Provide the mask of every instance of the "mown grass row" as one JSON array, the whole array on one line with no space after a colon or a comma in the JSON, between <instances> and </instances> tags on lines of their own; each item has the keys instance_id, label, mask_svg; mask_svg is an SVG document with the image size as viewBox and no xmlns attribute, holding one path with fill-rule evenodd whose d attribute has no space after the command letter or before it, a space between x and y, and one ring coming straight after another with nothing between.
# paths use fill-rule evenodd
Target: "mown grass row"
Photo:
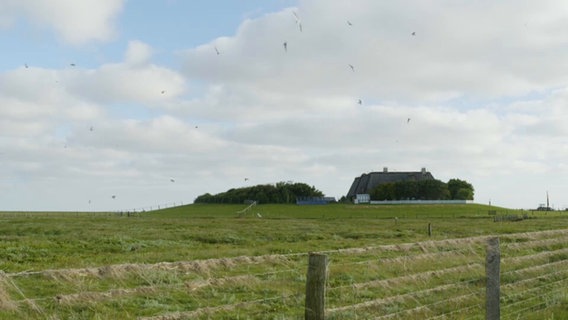
<instances>
[{"instance_id":1,"label":"mown grass row","mask_svg":"<svg viewBox=\"0 0 568 320\"><path fill-rule=\"evenodd\" d=\"M232 205L192 205L155 212L133 217L110 215L103 213L78 215L74 213L50 213L49 217L41 213L22 216L12 213L0 213L0 269L9 272L55 268L75 268L122 263L151 263L170 261L271 254L279 254L365 246L378 244L429 240L426 230L428 223L432 223L434 232L433 238L455 238L487 234L498 234L568 227L568 220L560 213L546 215L539 213L536 218L518 223L494 223L491 216L487 216L488 207L479 205L445 206L365 206L331 205L326 206L260 205L254 208L263 216L262 220L251 214L239 220L236 212L244 206Z\"/></svg>"},{"instance_id":2,"label":"mown grass row","mask_svg":"<svg viewBox=\"0 0 568 320\"><path fill-rule=\"evenodd\" d=\"M271 314L275 317L290 318L301 318L303 298L305 255L261 257L211 260L207 261L149 265L130 265L108 266L102 268L53 270L5 274L2 283L9 296L22 297L11 301L13 312L5 316L35 315L39 318L54 313L65 318L105 316L163 318L234 318L236 313L245 318L261 318ZM460 318L479 318L483 311L483 237L351 249L328 252L331 258L327 295L330 319L371 318L398 318L419 319L440 317L458 313ZM541 314L566 305L566 292L563 286L567 278L565 250L561 245L568 240L562 232L548 233L530 233L532 240L526 240L526 233L504 237L503 252L508 258L503 259L503 311L511 316L523 310L523 316ZM43 292L27 289L39 285L50 289ZM128 310L136 306L136 314L129 314ZM527 248L519 249L518 243L525 243Z\"/></svg>"}]
</instances>

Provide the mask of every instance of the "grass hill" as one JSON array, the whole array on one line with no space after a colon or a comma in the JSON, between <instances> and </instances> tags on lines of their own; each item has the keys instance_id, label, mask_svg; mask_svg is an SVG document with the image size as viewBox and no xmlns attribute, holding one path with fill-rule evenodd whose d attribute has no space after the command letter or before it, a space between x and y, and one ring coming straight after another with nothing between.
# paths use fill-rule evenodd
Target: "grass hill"
<instances>
[{"instance_id":1,"label":"grass hill","mask_svg":"<svg viewBox=\"0 0 568 320\"><path fill-rule=\"evenodd\" d=\"M243 317L263 319L267 314L271 317L297 318L301 311L307 252L334 252L331 286L349 291L333 297L336 304L356 303L371 293L353 293L352 282L373 283L372 277L390 277L409 268L404 257L415 253L428 262L413 267L408 280L433 268L457 270L456 263L482 263L483 246L479 236L492 235L511 236L507 243L528 245L529 250L515 245L516 251L507 254L523 264L532 259L543 260L542 268L553 269L568 257L565 251L566 239L554 238L568 228L568 219L560 212L526 212L475 204L459 205L407 205L383 206L334 204L315 206L277 205L256 205L244 215L238 214L246 205L195 204L130 215L119 215L115 213L0 213L0 319L22 318L33 319L58 318L132 318L166 315L171 319L216 317L235 318L235 312L243 312ZM494 222L492 211L498 216L513 215L527 215L525 220ZM387 263L394 264L386 269L377 265L357 271L361 264ZM551 306L560 310L568 305L559 297ZM366 248L385 248L383 253L368 253ZM558 230L531 236L525 234L543 230ZM563 283L534 278L552 286ZM417 290L414 279L405 290ZM263 301L244 306L237 301ZM461 281L462 274L458 273L450 280ZM431 237L426 230L430 223L433 231ZM182 316L176 317L175 311L185 310ZM359 279L357 275L366 276L368 280ZM454 243L458 248L445 248ZM446 255L454 251L458 256Z\"/></svg>"}]
</instances>

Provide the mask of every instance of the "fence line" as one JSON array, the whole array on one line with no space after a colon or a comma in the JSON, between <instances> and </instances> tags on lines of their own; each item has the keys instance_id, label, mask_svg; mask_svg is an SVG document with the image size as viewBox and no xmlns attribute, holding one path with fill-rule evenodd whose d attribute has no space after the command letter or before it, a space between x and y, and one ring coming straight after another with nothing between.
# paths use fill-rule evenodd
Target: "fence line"
<instances>
[{"instance_id":1,"label":"fence line","mask_svg":"<svg viewBox=\"0 0 568 320\"><path fill-rule=\"evenodd\" d=\"M457 314L464 318L479 318L487 309L487 266L488 261L500 261L499 280L497 305L502 316L518 315L520 310L535 314L548 306L547 301L566 294L565 284L568 279L568 248L560 247L568 238L567 230L551 231L501 235L499 243L500 259L488 259L486 243L495 237L485 236L359 248L343 249L309 253L280 254L146 264L124 264L90 268L62 269L0 273L0 277L9 280L17 290L20 284L32 281L43 281L66 288L66 293L55 297L45 297L24 289L14 302L18 304L35 305L46 312L54 309L49 304L55 300L58 304L73 305L91 297L90 303L102 303L111 299L126 299L141 295L152 297L172 292L185 294L190 299L205 299L197 303L187 303L187 310L171 313L166 311L144 319L174 319L242 312L261 314L267 308L282 310L290 318L308 317L315 312L321 318L327 314L335 319L362 318L389 319L402 317L412 319L442 319ZM98 291L83 286L99 279L113 282L116 286ZM312 265L309 259L313 256L326 257L326 261ZM210 295L228 296L208 305ZM159 278L161 272L167 275L165 281ZM313 297L316 302L317 308L310 305ZM20 279L31 275L34 279ZM84 283L75 284L78 278ZM323 311L311 312L322 307Z\"/></svg>"},{"instance_id":2,"label":"fence line","mask_svg":"<svg viewBox=\"0 0 568 320\"><path fill-rule=\"evenodd\" d=\"M536 305L537 306L545 305L548 303L545 301L538 303L525 308L518 308L507 313L504 314L508 315L512 315L521 314L525 312L530 310L534 310ZM567 288L563 287L555 290L549 291L548 290L548 295L551 295L551 293L562 292L564 292L564 296L566 293L566 289ZM522 301L520 302L524 302L528 300L532 300L540 298L540 297L536 296L538 297L529 298ZM508 305L507 305L505 309L510 309L514 305L510 304Z\"/></svg>"},{"instance_id":3,"label":"fence line","mask_svg":"<svg viewBox=\"0 0 568 320\"><path fill-rule=\"evenodd\" d=\"M556 247L566 242L566 230L558 230L553 232L512 234L501 237L512 242L517 239L524 242L500 245L499 238L479 237L474 240L484 239L487 243L485 255L485 276L472 277L468 280L460 279L456 283L434 284L427 285L430 278L439 277L464 272L464 266L458 266L435 271L429 270L396 277L329 287L328 292L350 288L354 290L373 287L382 288L384 297L356 302L348 305L329 307L325 312L341 319L339 314L357 311L359 317L365 318L364 309L381 310L389 309L386 304L395 309L394 305L399 305L399 310L378 316L373 314L373 319L387 319L403 315L408 316L415 315L421 318L441 318L456 311L435 313L434 307L450 303L454 300L467 299L480 287L475 286L484 283L485 295L485 307L478 305L466 306L459 310L485 310L486 319L501 319L501 303L507 312L517 305L524 306L530 301L537 301L525 309L529 310L537 310L548 305L545 301L550 294L566 293L562 286L568 279L566 270L558 271L557 268L568 263L567 257L568 249L564 248L549 249L549 246ZM466 250L455 250L432 253L428 252L414 255L405 255L401 257L367 260L344 263L338 262L338 268L362 265L369 266L375 264L397 261L406 268L414 269L405 262L420 263L420 257L424 260L470 254L475 259L480 258L479 249L470 248ZM414 285L412 292L404 293L397 293L391 289L396 284L403 286L404 279L423 280L427 288L423 289ZM441 292L454 289L463 287L466 292L437 302L426 302L433 292ZM501 276L514 275L531 277L523 280L507 280L502 283ZM521 256L509 256L505 259L501 259L501 252L523 254L523 243L529 253ZM534 281L547 281L547 283L528 289L521 286ZM345 251L350 254L367 254L368 250L354 251ZM501 294L502 290L522 291L516 294ZM481 261L466 266L481 267ZM502 261L507 268L505 272L500 271ZM528 299L524 298L532 292L534 297ZM333 259L330 267L334 270L335 264ZM541 239L544 236L556 237L549 239ZM463 241L454 241L459 247ZM551 258L563 260L549 262ZM536 276L528 275L536 272L541 274ZM543 251L534 253L535 248ZM408 307L408 303L418 305ZM332 255L335 259L339 259L337 255ZM537 244L530 243L534 240ZM330 279L334 277L332 272Z\"/></svg>"},{"instance_id":4,"label":"fence line","mask_svg":"<svg viewBox=\"0 0 568 320\"><path fill-rule=\"evenodd\" d=\"M360 283L351 284L342 286L332 287L328 288L328 292L332 292L338 290L349 288L357 289L369 287L386 287L390 285L402 282L404 280L412 281L429 279L435 276L443 276L443 275L458 271L458 272L463 271L471 271L477 267L482 267L482 263L473 263L465 265L433 271L427 271L420 273L385 279L376 280ZM466 281L462 281L462 283L473 282L479 279L477 278L473 278Z\"/></svg>"},{"instance_id":5,"label":"fence line","mask_svg":"<svg viewBox=\"0 0 568 320\"><path fill-rule=\"evenodd\" d=\"M125 207L121 209L89 211L74 211L76 210L68 211L20 211L16 210L4 211L0 211L0 217L19 217L23 216L36 217L45 217L63 215L77 215L81 216L88 215L121 215L127 215L131 214L134 215L157 210L170 208L182 205L192 203L180 201L178 202L169 202L152 205L137 207L133 207L129 208Z\"/></svg>"}]
</instances>

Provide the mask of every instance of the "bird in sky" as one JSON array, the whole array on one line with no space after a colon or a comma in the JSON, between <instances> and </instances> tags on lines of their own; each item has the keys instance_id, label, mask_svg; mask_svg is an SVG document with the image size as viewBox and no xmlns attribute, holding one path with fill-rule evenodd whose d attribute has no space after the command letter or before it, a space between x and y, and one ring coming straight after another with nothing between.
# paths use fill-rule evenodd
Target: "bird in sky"
<instances>
[{"instance_id":1,"label":"bird in sky","mask_svg":"<svg viewBox=\"0 0 568 320\"><path fill-rule=\"evenodd\" d=\"M411 120L411 118L407 118L407 122L408 124Z\"/></svg>"},{"instance_id":2,"label":"bird in sky","mask_svg":"<svg viewBox=\"0 0 568 320\"><path fill-rule=\"evenodd\" d=\"M353 24L348 20L347 19L347 23L349 26L353 26Z\"/></svg>"},{"instance_id":3,"label":"bird in sky","mask_svg":"<svg viewBox=\"0 0 568 320\"><path fill-rule=\"evenodd\" d=\"M295 11L292 12L295 18L296 22L296 24L297 24L300 31L301 33L302 31L302 25L301 21L299 17Z\"/></svg>"},{"instance_id":4,"label":"bird in sky","mask_svg":"<svg viewBox=\"0 0 568 320\"><path fill-rule=\"evenodd\" d=\"M26 62L25 67L26 69L29 68L28 64Z\"/></svg>"},{"instance_id":5,"label":"bird in sky","mask_svg":"<svg viewBox=\"0 0 568 320\"><path fill-rule=\"evenodd\" d=\"M244 178L244 181L248 181L249 179L248 178Z\"/></svg>"},{"instance_id":6,"label":"bird in sky","mask_svg":"<svg viewBox=\"0 0 568 320\"><path fill-rule=\"evenodd\" d=\"M414 36L416 35L416 32L412 32L411 35Z\"/></svg>"},{"instance_id":7,"label":"bird in sky","mask_svg":"<svg viewBox=\"0 0 568 320\"><path fill-rule=\"evenodd\" d=\"M287 52L287 42L284 42L283 45L285 52Z\"/></svg>"},{"instance_id":8,"label":"bird in sky","mask_svg":"<svg viewBox=\"0 0 568 320\"><path fill-rule=\"evenodd\" d=\"M92 126L90 126L89 131L93 132L94 131L94 127Z\"/></svg>"},{"instance_id":9,"label":"bird in sky","mask_svg":"<svg viewBox=\"0 0 568 320\"><path fill-rule=\"evenodd\" d=\"M170 178L170 182L175 182L175 179L174 178Z\"/></svg>"},{"instance_id":10,"label":"bird in sky","mask_svg":"<svg viewBox=\"0 0 568 320\"><path fill-rule=\"evenodd\" d=\"M354 66L350 64L348 65L354 73L355 70L354 69Z\"/></svg>"},{"instance_id":11,"label":"bird in sky","mask_svg":"<svg viewBox=\"0 0 568 320\"><path fill-rule=\"evenodd\" d=\"M71 68L72 67L75 67L77 65L74 63L70 63Z\"/></svg>"},{"instance_id":12,"label":"bird in sky","mask_svg":"<svg viewBox=\"0 0 568 320\"><path fill-rule=\"evenodd\" d=\"M163 90L162 89L161 94L165 94L165 92L167 91Z\"/></svg>"},{"instance_id":13,"label":"bird in sky","mask_svg":"<svg viewBox=\"0 0 568 320\"><path fill-rule=\"evenodd\" d=\"M116 195L112 195L111 197L112 199L116 199Z\"/></svg>"},{"instance_id":14,"label":"bird in sky","mask_svg":"<svg viewBox=\"0 0 568 320\"><path fill-rule=\"evenodd\" d=\"M215 46L214 48L216 52L217 55L220 55L220 53L217 47Z\"/></svg>"},{"instance_id":15,"label":"bird in sky","mask_svg":"<svg viewBox=\"0 0 568 320\"><path fill-rule=\"evenodd\" d=\"M361 105L362 105L362 100L360 99L358 99L358 104Z\"/></svg>"}]
</instances>

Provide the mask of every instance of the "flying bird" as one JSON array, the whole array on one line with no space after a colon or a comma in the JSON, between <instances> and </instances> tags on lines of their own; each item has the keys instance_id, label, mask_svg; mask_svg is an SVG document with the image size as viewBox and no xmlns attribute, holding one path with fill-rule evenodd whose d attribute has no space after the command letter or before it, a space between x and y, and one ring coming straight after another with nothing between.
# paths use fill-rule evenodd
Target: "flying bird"
<instances>
[{"instance_id":1,"label":"flying bird","mask_svg":"<svg viewBox=\"0 0 568 320\"><path fill-rule=\"evenodd\" d=\"M407 118L407 122L408 124L411 120L411 118Z\"/></svg>"},{"instance_id":2,"label":"flying bird","mask_svg":"<svg viewBox=\"0 0 568 320\"><path fill-rule=\"evenodd\" d=\"M162 89L161 94L165 94L165 92L167 91L163 90Z\"/></svg>"},{"instance_id":3,"label":"flying bird","mask_svg":"<svg viewBox=\"0 0 568 320\"><path fill-rule=\"evenodd\" d=\"M170 182L175 182L175 179L171 178L170 177Z\"/></svg>"},{"instance_id":4,"label":"flying bird","mask_svg":"<svg viewBox=\"0 0 568 320\"><path fill-rule=\"evenodd\" d=\"M112 195L111 197L112 199L116 199L116 195Z\"/></svg>"},{"instance_id":5,"label":"flying bird","mask_svg":"<svg viewBox=\"0 0 568 320\"><path fill-rule=\"evenodd\" d=\"M353 26L351 22L348 20L347 19L347 23L349 26Z\"/></svg>"},{"instance_id":6,"label":"flying bird","mask_svg":"<svg viewBox=\"0 0 568 320\"><path fill-rule=\"evenodd\" d=\"M411 35L414 36L416 35L416 32L412 32Z\"/></svg>"},{"instance_id":7,"label":"flying bird","mask_svg":"<svg viewBox=\"0 0 568 320\"><path fill-rule=\"evenodd\" d=\"M89 129L91 132L94 131L94 127L92 126L91 125Z\"/></svg>"},{"instance_id":8,"label":"flying bird","mask_svg":"<svg viewBox=\"0 0 568 320\"><path fill-rule=\"evenodd\" d=\"M348 65L354 73L355 70L354 69L354 66L350 64Z\"/></svg>"},{"instance_id":9,"label":"flying bird","mask_svg":"<svg viewBox=\"0 0 568 320\"><path fill-rule=\"evenodd\" d=\"M244 181L248 181L249 179L248 178L244 178Z\"/></svg>"},{"instance_id":10,"label":"flying bird","mask_svg":"<svg viewBox=\"0 0 568 320\"><path fill-rule=\"evenodd\" d=\"M28 68L28 64L26 62L25 66L26 70Z\"/></svg>"},{"instance_id":11,"label":"flying bird","mask_svg":"<svg viewBox=\"0 0 568 320\"><path fill-rule=\"evenodd\" d=\"M220 55L220 53L217 47L215 46L214 48L216 52L217 55Z\"/></svg>"},{"instance_id":12,"label":"flying bird","mask_svg":"<svg viewBox=\"0 0 568 320\"><path fill-rule=\"evenodd\" d=\"M361 105L362 105L362 100L360 99L358 99L358 104Z\"/></svg>"},{"instance_id":13,"label":"flying bird","mask_svg":"<svg viewBox=\"0 0 568 320\"><path fill-rule=\"evenodd\" d=\"M285 52L287 52L287 42L284 42L283 45Z\"/></svg>"},{"instance_id":14,"label":"flying bird","mask_svg":"<svg viewBox=\"0 0 568 320\"><path fill-rule=\"evenodd\" d=\"M75 67L77 65L74 63L70 63L71 68L72 67Z\"/></svg>"},{"instance_id":15,"label":"flying bird","mask_svg":"<svg viewBox=\"0 0 568 320\"><path fill-rule=\"evenodd\" d=\"M302 26L301 21L299 17L295 11L292 12L295 18L296 23L298 26L301 33L302 31Z\"/></svg>"}]
</instances>

